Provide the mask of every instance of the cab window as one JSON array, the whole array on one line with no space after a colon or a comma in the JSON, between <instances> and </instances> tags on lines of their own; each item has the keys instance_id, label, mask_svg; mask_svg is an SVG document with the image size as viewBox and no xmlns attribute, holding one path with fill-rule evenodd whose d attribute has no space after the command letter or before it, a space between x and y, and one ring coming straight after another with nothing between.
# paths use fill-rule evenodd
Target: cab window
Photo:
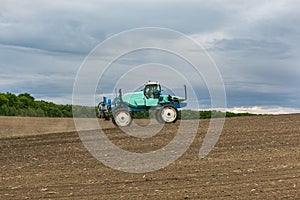
<instances>
[{"instance_id":1,"label":"cab window","mask_svg":"<svg viewBox=\"0 0 300 200\"><path fill-rule=\"evenodd\" d=\"M146 85L144 90L144 94L146 97L147 98L158 98L160 94L161 90L159 86L160 85L154 84L152 85Z\"/></svg>"}]
</instances>

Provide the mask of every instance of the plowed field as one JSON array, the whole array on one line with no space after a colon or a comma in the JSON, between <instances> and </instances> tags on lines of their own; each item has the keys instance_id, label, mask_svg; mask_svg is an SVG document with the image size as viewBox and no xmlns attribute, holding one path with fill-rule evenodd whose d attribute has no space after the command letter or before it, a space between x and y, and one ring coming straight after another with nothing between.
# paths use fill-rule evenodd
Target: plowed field
<instances>
[{"instance_id":1,"label":"plowed field","mask_svg":"<svg viewBox=\"0 0 300 200\"><path fill-rule=\"evenodd\" d=\"M163 169L153 172L140 174L126 173L109 168L93 157L84 147L74 127L71 119L25 118L0 117L0 168L0 199L300 199L300 115L261 116L249 117L227 118L220 138L212 151L203 159L198 158L199 149L208 127L209 120L201 120L196 138L188 150L176 161ZM154 150L162 147L172 140L179 123L169 125L164 128L161 133L152 138L146 139L138 139L128 136L113 126L111 122L101 122L105 128L105 132L111 141L123 148L135 152L141 152Z\"/></svg>"}]
</instances>

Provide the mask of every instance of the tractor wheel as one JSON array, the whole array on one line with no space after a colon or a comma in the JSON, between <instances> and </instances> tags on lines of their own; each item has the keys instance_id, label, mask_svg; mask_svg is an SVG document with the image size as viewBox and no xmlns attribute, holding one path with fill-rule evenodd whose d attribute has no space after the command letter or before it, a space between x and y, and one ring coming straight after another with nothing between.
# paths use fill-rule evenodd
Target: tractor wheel
<instances>
[{"instance_id":1,"label":"tractor wheel","mask_svg":"<svg viewBox=\"0 0 300 200\"><path fill-rule=\"evenodd\" d=\"M161 123L175 123L177 121L178 117L178 110L172 105L167 105L163 106L157 113L157 115L156 117L158 122Z\"/></svg>"},{"instance_id":2,"label":"tractor wheel","mask_svg":"<svg viewBox=\"0 0 300 200\"><path fill-rule=\"evenodd\" d=\"M120 109L115 110L113 113L113 118L112 120L115 126L116 125L118 127L123 127L130 126L132 122L132 117L130 112L126 109L118 108Z\"/></svg>"},{"instance_id":3,"label":"tractor wheel","mask_svg":"<svg viewBox=\"0 0 300 200\"><path fill-rule=\"evenodd\" d=\"M110 119L109 113L108 112L104 112L104 119L105 121L109 121Z\"/></svg>"},{"instance_id":4,"label":"tractor wheel","mask_svg":"<svg viewBox=\"0 0 300 200\"><path fill-rule=\"evenodd\" d=\"M154 113L155 118L158 123L163 124L164 122L161 116L161 110L162 108L155 110L155 115Z\"/></svg>"}]
</instances>

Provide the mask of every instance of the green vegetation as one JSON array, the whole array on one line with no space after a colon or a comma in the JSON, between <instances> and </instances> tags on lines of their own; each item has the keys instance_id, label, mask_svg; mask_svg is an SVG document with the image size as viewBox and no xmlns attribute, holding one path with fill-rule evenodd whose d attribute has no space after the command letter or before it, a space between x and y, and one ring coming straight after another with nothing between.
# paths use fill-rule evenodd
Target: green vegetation
<instances>
[{"instance_id":1,"label":"green vegetation","mask_svg":"<svg viewBox=\"0 0 300 200\"><path fill-rule=\"evenodd\" d=\"M179 112L179 118L182 119L187 119L185 120L192 119L205 119L212 118L229 117L248 116L254 116L257 114L247 113L240 113L224 112L213 110L202 111L188 110L182 110L180 111Z\"/></svg>"},{"instance_id":2,"label":"green vegetation","mask_svg":"<svg viewBox=\"0 0 300 200\"><path fill-rule=\"evenodd\" d=\"M204 111L188 110L180 110L179 113L179 119L187 120L192 119L207 119L212 118L229 117L248 116L254 116L257 114L245 113L240 113L224 112L213 110ZM133 117L138 119L149 118L149 111L142 111L138 112L133 112ZM154 114L153 112L152 116Z\"/></svg>"},{"instance_id":3,"label":"green vegetation","mask_svg":"<svg viewBox=\"0 0 300 200\"><path fill-rule=\"evenodd\" d=\"M17 95L10 93L0 93L0 115L5 116L19 116L42 117L73 117L72 105L58 105L51 102L47 102L42 100L40 101L34 99L30 94L26 93ZM95 107L79 106L73 106L74 111L77 115L75 116L86 117L95 117Z\"/></svg>"},{"instance_id":4,"label":"green vegetation","mask_svg":"<svg viewBox=\"0 0 300 200\"><path fill-rule=\"evenodd\" d=\"M42 117L73 117L73 112L76 117L95 117L97 113L97 108L95 107L82 106L62 105L58 105L51 102L47 102L42 100L35 100L30 94L26 93L17 95L10 93L0 93L0 116L19 116ZM226 117L249 116L256 115L249 113L238 113L215 111L206 111L184 110L179 110L179 119L186 119L184 120L193 119L202 119L224 117L226 114ZM133 117L139 119L145 118L149 118L149 111L141 111L139 112L133 112ZM154 111L150 114L154 115Z\"/></svg>"}]
</instances>

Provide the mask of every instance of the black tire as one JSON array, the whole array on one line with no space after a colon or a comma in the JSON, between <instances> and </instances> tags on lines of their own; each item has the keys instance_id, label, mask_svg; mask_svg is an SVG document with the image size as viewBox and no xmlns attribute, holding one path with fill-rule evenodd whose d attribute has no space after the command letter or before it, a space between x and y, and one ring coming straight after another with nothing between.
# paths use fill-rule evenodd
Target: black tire
<instances>
[{"instance_id":1,"label":"black tire","mask_svg":"<svg viewBox=\"0 0 300 200\"><path fill-rule=\"evenodd\" d=\"M112 116L112 122L117 128L118 126L116 123L116 122Z\"/></svg>"},{"instance_id":2,"label":"black tire","mask_svg":"<svg viewBox=\"0 0 300 200\"><path fill-rule=\"evenodd\" d=\"M112 122L113 122L115 126L119 127L123 127L130 126L132 122L132 116L130 112L126 109L122 108L120 108L116 109L113 113L113 115Z\"/></svg>"},{"instance_id":3,"label":"black tire","mask_svg":"<svg viewBox=\"0 0 300 200\"><path fill-rule=\"evenodd\" d=\"M156 120L160 123L175 123L178 119L178 112L177 108L176 108L172 105L164 105L163 107L159 109L156 115Z\"/></svg>"},{"instance_id":4,"label":"black tire","mask_svg":"<svg viewBox=\"0 0 300 200\"><path fill-rule=\"evenodd\" d=\"M110 116L108 112L105 112L104 115L104 120L109 121L110 120Z\"/></svg>"},{"instance_id":5,"label":"black tire","mask_svg":"<svg viewBox=\"0 0 300 200\"><path fill-rule=\"evenodd\" d=\"M163 119L162 119L160 115L162 114L160 114L161 110L161 107L159 110L158 108L155 112L155 118L158 123L163 124L165 123Z\"/></svg>"}]
</instances>

